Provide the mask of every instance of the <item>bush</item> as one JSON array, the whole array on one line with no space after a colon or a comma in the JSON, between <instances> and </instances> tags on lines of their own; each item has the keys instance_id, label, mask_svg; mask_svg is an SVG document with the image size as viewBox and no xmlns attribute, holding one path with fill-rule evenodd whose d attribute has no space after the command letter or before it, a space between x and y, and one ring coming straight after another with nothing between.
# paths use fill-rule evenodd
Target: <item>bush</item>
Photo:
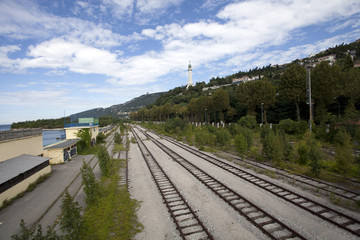
<instances>
[{"instance_id":1,"label":"bush","mask_svg":"<svg viewBox=\"0 0 360 240\"><path fill-rule=\"evenodd\" d=\"M86 195L85 200L87 205L90 205L94 203L99 195L100 195L100 186L98 182L96 181L95 176L89 164L87 164L84 160L83 163L81 170L83 188Z\"/></svg>"},{"instance_id":2,"label":"bush","mask_svg":"<svg viewBox=\"0 0 360 240\"><path fill-rule=\"evenodd\" d=\"M225 129L220 128L216 133L216 145L223 146L230 142L231 136L227 130Z\"/></svg>"},{"instance_id":3,"label":"bush","mask_svg":"<svg viewBox=\"0 0 360 240\"><path fill-rule=\"evenodd\" d=\"M81 230L82 222L82 218L80 212L81 208L78 203L79 202L75 202L73 197L69 194L67 189L66 188L62 201L61 208L62 212L62 216L60 220L60 228L63 233L65 233L64 238L69 240L74 239L79 239Z\"/></svg>"},{"instance_id":4,"label":"bush","mask_svg":"<svg viewBox=\"0 0 360 240\"><path fill-rule=\"evenodd\" d=\"M254 129L256 126L257 125L256 118L255 116L248 115L246 116L241 117L239 121L238 120L239 125L252 129Z\"/></svg>"},{"instance_id":5,"label":"bush","mask_svg":"<svg viewBox=\"0 0 360 240\"><path fill-rule=\"evenodd\" d=\"M306 121L299 121L299 122L291 120L292 119L284 119L279 122L278 128L283 131L287 134L294 135L298 134L299 135L303 135L306 131L308 127Z\"/></svg>"},{"instance_id":6,"label":"bush","mask_svg":"<svg viewBox=\"0 0 360 240\"><path fill-rule=\"evenodd\" d=\"M105 135L104 133L99 133L96 138L96 143L99 144L106 142L105 141L106 136Z\"/></svg>"},{"instance_id":7,"label":"bush","mask_svg":"<svg viewBox=\"0 0 360 240\"><path fill-rule=\"evenodd\" d=\"M309 160L308 158L310 151L310 146L305 142L307 141L300 141L297 147L298 156L299 154L298 163L301 165L305 165L307 164Z\"/></svg>"},{"instance_id":8,"label":"bush","mask_svg":"<svg viewBox=\"0 0 360 240\"><path fill-rule=\"evenodd\" d=\"M21 229L19 234L18 234L11 236L11 239L16 240L61 240L62 238L61 236L57 236L56 231L53 231L48 225L48 229L45 236L44 234L43 236L42 228L41 224L39 224L36 231L31 229L27 228L25 223L23 219L21 219L20 226Z\"/></svg>"},{"instance_id":9,"label":"bush","mask_svg":"<svg viewBox=\"0 0 360 240\"><path fill-rule=\"evenodd\" d=\"M279 162L283 160L284 158L284 151L282 143L281 138L272 131L270 131L265 137L263 141L263 153L270 159L274 161Z\"/></svg>"},{"instance_id":10,"label":"bush","mask_svg":"<svg viewBox=\"0 0 360 240\"><path fill-rule=\"evenodd\" d=\"M103 176L108 176L110 173L111 163L109 154L107 150L103 145L99 150L98 149L97 155L99 162L99 166Z\"/></svg>"},{"instance_id":11,"label":"bush","mask_svg":"<svg viewBox=\"0 0 360 240\"><path fill-rule=\"evenodd\" d=\"M235 136L235 144L236 150L237 150L239 154L243 154L249 149L248 146L247 142L245 138L242 134L238 134L240 135Z\"/></svg>"},{"instance_id":12,"label":"bush","mask_svg":"<svg viewBox=\"0 0 360 240\"><path fill-rule=\"evenodd\" d=\"M121 135L117 132L115 132L114 137L114 142L117 144L121 144L122 140Z\"/></svg>"}]
</instances>

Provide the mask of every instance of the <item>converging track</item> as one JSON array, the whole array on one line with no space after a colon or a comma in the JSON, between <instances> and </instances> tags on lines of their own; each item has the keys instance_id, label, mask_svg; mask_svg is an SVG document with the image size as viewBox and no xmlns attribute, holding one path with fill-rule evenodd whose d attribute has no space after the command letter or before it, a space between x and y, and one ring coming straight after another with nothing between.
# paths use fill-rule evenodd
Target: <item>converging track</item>
<instances>
[{"instance_id":1,"label":"converging track","mask_svg":"<svg viewBox=\"0 0 360 240\"><path fill-rule=\"evenodd\" d=\"M266 235L272 239L305 239L305 238L282 222L244 197L237 193L232 189L200 169L158 141L139 129L144 134L161 149L170 156L173 160L179 164L204 185L241 215L259 229Z\"/></svg>"},{"instance_id":2,"label":"converging track","mask_svg":"<svg viewBox=\"0 0 360 240\"><path fill-rule=\"evenodd\" d=\"M157 162L155 158L139 137L136 132L132 129L132 131L136 139L141 152L144 159L154 181L171 216L179 232L182 239L213 239L212 235L211 235L184 198L161 167Z\"/></svg>"},{"instance_id":3,"label":"converging track","mask_svg":"<svg viewBox=\"0 0 360 240\"><path fill-rule=\"evenodd\" d=\"M277 184L273 183L240 168L232 165L205 153L194 149L184 144L178 142L166 137L165 139L173 144L222 169L264 190L269 192L286 201L291 203L296 206L307 211L316 216L356 236L360 237L360 221L350 216L331 208L317 202L283 187ZM174 158L180 164L184 164L185 169L190 164L187 161L145 132L142 132L157 145ZM199 174L194 169L194 176ZM200 174L198 178L202 178L203 174ZM214 179L210 181L212 182L218 181ZM209 177L203 177L207 180Z\"/></svg>"}]
</instances>

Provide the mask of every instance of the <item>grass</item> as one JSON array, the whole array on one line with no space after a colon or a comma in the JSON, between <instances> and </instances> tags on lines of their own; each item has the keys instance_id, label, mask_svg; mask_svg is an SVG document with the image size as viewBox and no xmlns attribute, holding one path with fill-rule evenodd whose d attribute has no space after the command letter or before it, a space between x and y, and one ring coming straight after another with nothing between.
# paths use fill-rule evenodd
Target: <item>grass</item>
<instances>
[{"instance_id":1,"label":"grass","mask_svg":"<svg viewBox=\"0 0 360 240\"><path fill-rule=\"evenodd\" d=\"M119 169L125 165L121 160L112 159L113 163L112 174L106 178L105 177L101 178L102 192L101 196L97 200L95 204L88 206L84 213L83 220L84 218L84 231L82 235L82 239L123 239L125 240L132 239L137 233L142 231L143 227L137 220L136 212L140 206L140 203L136 200L131 198L127 190L119 187L118 183L120 179L119 173Z\"/></svg>"},{"instance_id":2,"label":"grass","mask_svg":"<svg viewBox=\"0 0 360 240\"><path fill-rule=\"evenodd\" d=\"M115 145L112 151L113 154L117 153L121 151L125 151L126 149L123 144L115 144Z\"/></svg>"},{"instance_id":3,"label":"grass","mask_svg":"<svg viewBox=\"0 0 360 240\"><path fill-rule=\"evenodd\" d=\"M50 173L43 175L38 178L34 183L29 184L26 190L20 193L14 197L10 199L6 199L3 203L4 204L0 207L0 211L5 208L9 206L16 200L22 197L27 193L33 191L36 187L36 186L40 184L50 177L51 175L51 173Z\"/></svg>"}]
</instances>

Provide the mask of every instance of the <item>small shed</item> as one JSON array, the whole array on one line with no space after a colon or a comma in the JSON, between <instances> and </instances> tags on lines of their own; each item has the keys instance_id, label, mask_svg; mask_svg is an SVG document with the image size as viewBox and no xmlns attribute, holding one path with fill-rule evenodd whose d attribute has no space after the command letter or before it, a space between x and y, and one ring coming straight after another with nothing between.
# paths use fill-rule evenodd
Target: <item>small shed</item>
<instances>
[{"instance_id":1,"label":"small shed","mask_svg":"<svg viewBox=\"0 0 360 240\"><path fill-rule=\"evenodd\" d=\"M29 185L37 181L38 178L51 172L51 168L49 164L49 158L24 154L19 156L9 159L0 163L0 206L2 206L4 201L8 199L9 200L13 198L27 189Z\"/></svg>"},{"instance_id":2,"label":"small shed","mask_svg":"<svg viewBox=\"0 0 360 240\"><path fill-rule=\"evenodd\" d=\"M81 140L79 139L69 139L50 145L46 146L44 149L44 156L47 157L51 158L50 163L51 164L58 164L66 162L71 159L71 158L77 154L77 143Z\"/></svg>"}]
</instances>

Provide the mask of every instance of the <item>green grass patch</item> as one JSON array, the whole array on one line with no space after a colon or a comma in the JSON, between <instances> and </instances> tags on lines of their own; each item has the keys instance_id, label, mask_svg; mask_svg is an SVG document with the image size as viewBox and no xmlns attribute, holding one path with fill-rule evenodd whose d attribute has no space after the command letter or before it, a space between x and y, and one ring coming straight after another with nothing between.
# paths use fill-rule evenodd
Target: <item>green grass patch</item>
<instances>
[{"instance_id":1,"label":"green grass patch","mask_svg":"<svg viewBox=\"0 0 360 240\"><path fill-rule=\"evenodd\" d=\"M116 143L112 151L113 154L117 153L121 151L126 151L126 149L122 143L120 144L118 144Z\"/></svg>"},{"instance_id":2,"label":"green grass patch","mask_svg":"<svg viewBox=\"0 0 360 240\"><path fill-rule=\"evenodd\" d=\"M110 176L101 178L102 191L100 196L94 204L90 206L85 210L83 218L84 222L83 228L82 239L123 239L125 240L132 239L137 233L142 231L143 227L137 220L136 212L140 206L140 203L136 200L131 198L127 190L119 187L118 183L120 179L119 172L120 167L124 167L124 160L120 160L112 159L112 167Z\"/></svg>"}]
</instances>

